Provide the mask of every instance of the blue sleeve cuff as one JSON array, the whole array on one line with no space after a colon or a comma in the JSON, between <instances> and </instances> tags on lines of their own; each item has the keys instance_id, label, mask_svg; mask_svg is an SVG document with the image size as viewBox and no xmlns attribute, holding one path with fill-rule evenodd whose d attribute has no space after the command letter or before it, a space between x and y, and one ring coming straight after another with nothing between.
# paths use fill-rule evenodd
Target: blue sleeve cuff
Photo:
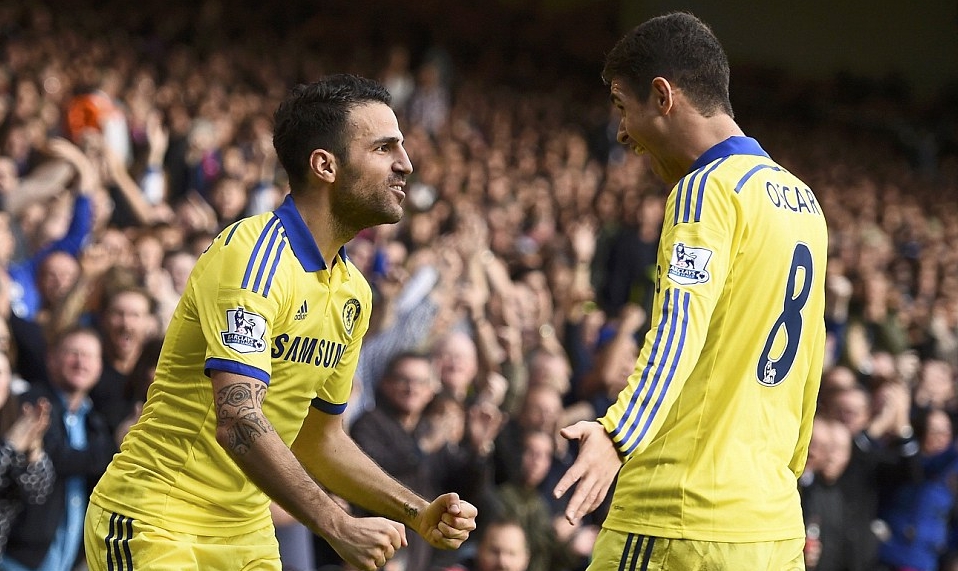
<instances>
[{"instance_id":1,"label":"blue sleeve cuff","mask_svg":"<svg viewBox=\"0 0 958 571\"><path fill-rule=\"evenodd\" d=\"M327 414L336 415L342 414L346 409L348 403L336 404L330 403L317 397L312 400L312 406L317 409Z\"/></svg>"},{"instance_id":2,"label":"blue sleeve cuff","mask_svg":"<svg viewBox=\"0 0 958 571\"><path fill-rule=\"evenodd\" d=\"M233 373L253 378L259 380L268 385L270 382L270 375L261 369L242 363L225 359L217 358L210 358L206 360L204 373L210 377L210 370L216 370Z\"/></svg>"}]
</instances>

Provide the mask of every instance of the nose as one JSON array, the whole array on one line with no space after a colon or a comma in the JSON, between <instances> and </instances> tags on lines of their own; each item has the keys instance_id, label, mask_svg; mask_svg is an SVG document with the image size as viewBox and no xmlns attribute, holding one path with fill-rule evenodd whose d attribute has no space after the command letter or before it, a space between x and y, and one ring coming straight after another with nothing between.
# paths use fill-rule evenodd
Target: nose
<instances>
[{"instance_id":1,"label":"nose","mask_svg":"<svg viewBox=\"0 0 958 571\"><path fill-rule=\"evenodd\" d=\"M400 156L395 164L394 169L402 173L407 176L413 172L413 166L407 152L404 147L399 146Z\"/></svg>"}]
</instances>

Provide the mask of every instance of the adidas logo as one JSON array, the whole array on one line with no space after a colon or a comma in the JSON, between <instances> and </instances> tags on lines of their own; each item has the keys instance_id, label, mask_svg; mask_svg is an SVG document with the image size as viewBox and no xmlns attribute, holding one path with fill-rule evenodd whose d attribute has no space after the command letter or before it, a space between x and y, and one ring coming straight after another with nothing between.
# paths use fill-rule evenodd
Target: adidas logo
<instances>
[{"instance_id":1,"label":"adidas logo","mask_svg":"<svg viewBox=\"0 0 958 571\"><path fill-rule=\"evenodd\" d=\"M296 320L301 320L305 319L308 310L306 301L305 300L297 312L294 318Z\"/></svg>"}]
</instances>

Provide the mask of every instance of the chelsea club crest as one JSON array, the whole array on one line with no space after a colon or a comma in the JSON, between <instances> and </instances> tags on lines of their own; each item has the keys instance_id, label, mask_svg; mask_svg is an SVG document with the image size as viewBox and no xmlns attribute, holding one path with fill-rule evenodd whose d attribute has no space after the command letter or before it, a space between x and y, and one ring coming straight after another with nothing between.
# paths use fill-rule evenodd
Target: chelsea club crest
<instances>
[{"instance_id":1,"label":"chelsea club crest","mask_svg":"<svg viewBox=\"0 0 958 571\"><path fill-rule=\"evenodd\" d=\"M347 334L352 334L355 325L361 313L361 306L358 300L354 298L352 298L345 303L342 314L344 327Z\"/></svg>"}]
</instances>

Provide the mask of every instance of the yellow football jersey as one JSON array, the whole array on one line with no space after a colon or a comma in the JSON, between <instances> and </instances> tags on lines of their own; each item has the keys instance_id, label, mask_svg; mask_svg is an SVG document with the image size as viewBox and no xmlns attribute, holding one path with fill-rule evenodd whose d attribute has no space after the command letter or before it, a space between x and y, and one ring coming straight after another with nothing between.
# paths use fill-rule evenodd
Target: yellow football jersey
<instances>
[{"instance_id":1,"label":"yellow football jersey","mask_svg":"<svg viewBox=\"0 0 958 571\"><path fill-rule=\"evenodd\" d=\"M650 329L628 384L601 421L624 458L605 526L616 530L652 536L723 542L773 541L805 536L796 481L804 466L823 362L824 348L824 280L827 255L827 226L819 204L807 185L770 159L754 139L734 136L707 151L670 193L658 253L658 281Z\"/></svg>"},{"instance_id":2,"label":"yellow football jersey","mask_svg":"<svg viewBox=\"0 0 958 571\"><path fill-rule=\"evenodd\" d=\"M157 370L141 418L125 438L120 451L93 492L92 501L106 509L174 531L204 535L238 535L269 525L268 498L249 480L215 439L216 417L209 370L222 370L257 378L268 386L263 411L287 446L294 440L311 405L335 414L345 410L362 338L369 324L371 293L368 283L342 250L328 267L290 196L275 212L244 219L223 230L197 262L167 332Z\"/></svg>"}]
</instances>

